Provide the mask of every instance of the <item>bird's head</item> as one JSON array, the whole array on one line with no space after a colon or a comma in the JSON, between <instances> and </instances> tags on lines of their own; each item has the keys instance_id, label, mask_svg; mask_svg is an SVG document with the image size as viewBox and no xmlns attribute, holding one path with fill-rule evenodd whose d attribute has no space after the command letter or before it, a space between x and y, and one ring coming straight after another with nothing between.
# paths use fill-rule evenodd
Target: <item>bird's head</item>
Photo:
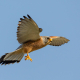
<instances>
[{"instance_id":1,"label":"bird's head","mask_svg":"<svg viewBox=\"0 0 80 80\"><path fill-rule=\"evenodd\" d=\"M45 44L46 45L50 44L52 42L52 38L51 38L48 36L42 36L43 41Z\"/></svg>"}]
</instances>

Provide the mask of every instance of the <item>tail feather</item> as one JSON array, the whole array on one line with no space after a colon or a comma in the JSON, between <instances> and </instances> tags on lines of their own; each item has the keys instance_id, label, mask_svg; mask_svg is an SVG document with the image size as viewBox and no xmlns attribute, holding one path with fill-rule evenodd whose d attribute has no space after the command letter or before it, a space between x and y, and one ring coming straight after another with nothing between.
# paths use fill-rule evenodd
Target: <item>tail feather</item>
<instances>
[{"instance_id":1,"label":"tail feather","mask_svg":"<svg viewBox=\"0 0 80 80\"><path fill-rule=\"evenodd\" d=\"M0 64L4 65L2 64L8 64L18 62L16 63L20 62L24 55L23 51L22 53L22 48L18 49L16 51L9 53L7 53L0 58Z\"/></svg>"}]
</instances>

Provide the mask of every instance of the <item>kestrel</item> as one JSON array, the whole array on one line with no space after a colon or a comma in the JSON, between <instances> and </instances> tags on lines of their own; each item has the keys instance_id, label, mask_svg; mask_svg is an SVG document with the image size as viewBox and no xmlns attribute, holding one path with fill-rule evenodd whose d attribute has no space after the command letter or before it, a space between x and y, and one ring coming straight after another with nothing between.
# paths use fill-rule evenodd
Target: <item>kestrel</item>
<instances>
[{"instance_id":1,"label":"kestrel","mask_svg":"<svg viewBox=\"0 0 80 80\"><path fill-rule=\"evenodd\" d=\"M63 44L68 42L69 40L63 37L59 36L40 36L40 32L42 32L42 28L39 28L38 26L32 18L28 15L26 16L28 17L24 16L23 15L24 19L20 18L20 19L17 30L17 39L18 41L21 45L13 52L7 53L0 58L0 64L3 64L1 65L6 64L4 65L8 64L18 62L16 63L20 62L24 55L25 54L27 54L27 56L25 56L25 60L29 60L32 61L32 60L29 55L30 52L37 50L44 47L48 45L57 46L61 46Z\"/></svg>"}]
</instances>

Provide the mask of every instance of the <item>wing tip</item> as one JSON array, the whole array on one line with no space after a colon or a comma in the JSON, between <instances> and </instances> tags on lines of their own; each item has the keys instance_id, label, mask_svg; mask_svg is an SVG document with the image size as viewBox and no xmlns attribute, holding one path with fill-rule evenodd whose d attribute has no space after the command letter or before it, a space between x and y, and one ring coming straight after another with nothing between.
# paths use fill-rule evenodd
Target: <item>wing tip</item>
<instances>
[{"instance_id":1,"label":"wing tip","mask_svg":"<svg viewBox=\"0 0 80 80\"><path fill-rule=\"evenodd\" d=\"M25 20L22 18L20 18L20 20ZM20 21L19 20L19 22L20 22Z\"/></svg>"},{"instance_id":2,"label":"wing tip","mask_svg":"<svg viewBox=\"0 0 80 80\"><path fill-rule=\"evenodd\" d=\"M22 17L26 18L28 17L24 16Z\"/></svg>"},{"instance_id":3,"label":"wing tip","mask_svg":"<svg viewBox=\"0 0 80 80\"><path fill-rule=\"evenodd\" d=\"M28 18L31 19L30 15L27 14Z\"/></svg>"},{"instance_id":4,"label":"wing tip","mask_svg":"<svg viewBox=\"0 0 80 80\"><path fill-rule=\"evenodd\" d=\"M60 46L64 44L69 42L70 40L64 37L58 36L49 36L55 41L49 44L55 46Z\"/></svg>"},{"instance_id":5,"label":"wing tip","mask_svg":"<svg viewBox=\"0 0 80 80\"><path fill-rule=\"evenodd\" d=\"M20 18L21 21L28 17L29 19L32 19L30 16L30 15L27 14L27 17L26 16L23 16L23 18ZM23 18L24 18L24 19ZM20 22L20 21L19 21Z\"/></svg>"}]
</instances>

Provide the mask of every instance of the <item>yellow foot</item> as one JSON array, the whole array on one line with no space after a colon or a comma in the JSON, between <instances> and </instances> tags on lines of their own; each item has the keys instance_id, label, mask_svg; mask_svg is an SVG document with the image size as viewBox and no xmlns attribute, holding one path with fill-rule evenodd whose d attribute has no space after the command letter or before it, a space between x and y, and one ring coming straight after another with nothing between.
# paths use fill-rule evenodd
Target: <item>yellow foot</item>
<instances>
[{"instance_id":1,"label":"yellow foot","mask_svg":"<svg viewBox=\"0 0 80 80\"><path fill-rule=\"evenodd\" d=\"M26 57L25 55L25 60L30 60L32 63L32 60L28 54Z\"/></svg>"}]
</instances>

